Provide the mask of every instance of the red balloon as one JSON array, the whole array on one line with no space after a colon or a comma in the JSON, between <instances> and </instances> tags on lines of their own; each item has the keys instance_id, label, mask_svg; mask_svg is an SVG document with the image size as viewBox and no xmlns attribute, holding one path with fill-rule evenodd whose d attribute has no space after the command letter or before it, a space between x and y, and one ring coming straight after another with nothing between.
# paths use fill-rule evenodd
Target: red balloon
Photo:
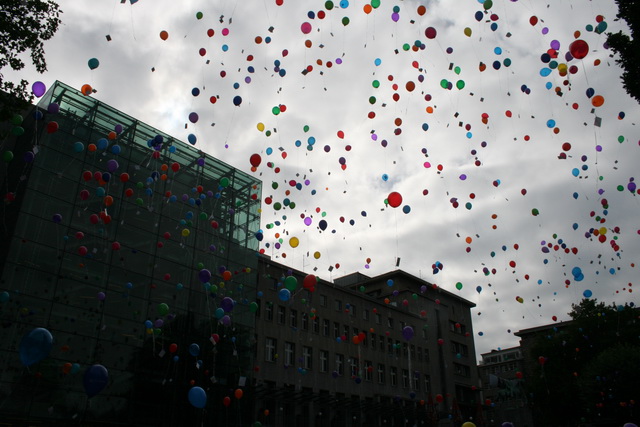
<instances>
[{"instance_id":1,"label":"red balloon","mask_svg":"<svg viewBox=\"0 0 640 427\"><path fill-rule=\"evenodd\" d=\"M51 134L57 132L57 131L59 127L58 123L54 121L47 123L47 133Z\"/></svg>"},{"instance_id":2,"label":"red balloon","mask_svg":"<svg viewBox=\"0 0 640 427\"><path fill-rule=\"evenodd\" d=\"M175 353L177 351L178 347L176 343L172 343L169 347L169 351L172 353Z\"/></svg>"},{"instance_id":3,"label":"red balloon","mask_svg":"<svg viewBox=\"0 0 640 427\"><path fill-rule=\"evenodd\" d=\"M250 160L250 164L254 167L258 167L261 163L262 160L260 155L256 153L255 153L251 155Z\"/></svg>"},{"instance_id":4,"label":"red balloon","mask_svg":"<svg viewBox=\"0 0 640 427\"><path fill-rule=\"evenodd\" d=\"M433 39L436 37L437 33L436 29L432 27L428 27L425 31L425 34L428 39Z\"/></svg>"},{"instance_id":5,"label":"red balloon","mask_svg":"<svg viewBox=\"0 0 640 427\"><path fill-rule=\"evenodd\" d=\"M401 194L397 192L392 192L388 195L387 199L388 203L391 207L396 208L400 206L403 200Z\"/></svg>"},{"instance_id":6,"label":"red balloon","mask_svg":"<svg viewBox=\"0 0 640 427\"><path fill-rule=\"evenodd\" d=\"M223 403L225 407L229 407L231 403L231 401L230 397L226 396L225 396L223 400Z\"/></svg>"},{"instance_id":7,"label":"red balloon","mask_svg":"<svg viewBox=\"0 0 640 427\"><path fill-rule=\"evenodd\" d=\"M317 283L317 279L315 275L309 274L304 278L303 283L303 288L307 289L314 288L316 288L315 287Z\"/></svg>"},{"instance_id":8,"label":"red balloon","mask_svg":"<svg viewBox=\"0 0 640 427\"><path fill-rule=\"evenodd\" d=\"M589 52L589 48L588 44L584 40L578 39L571 43L569 47L569 50L572 56L576 59L582 59L587 56L588 52Z\"/></svg>"}]
</instances>

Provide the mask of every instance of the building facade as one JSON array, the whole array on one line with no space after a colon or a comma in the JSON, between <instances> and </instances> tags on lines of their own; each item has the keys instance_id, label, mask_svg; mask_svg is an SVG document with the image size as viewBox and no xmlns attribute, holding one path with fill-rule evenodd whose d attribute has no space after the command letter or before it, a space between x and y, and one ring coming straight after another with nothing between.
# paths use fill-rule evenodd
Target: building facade
<instances>
[{"instance_id":1,"label":"building facade","mask_svg":"<svg viewBox=\"0 0 640 427\"><path fill-rule=\"evenodd\" d=\"M255 417L265 426L423 426L458 425L476 416L479 400L478 382L470 311L472 303L402 271L396 270L373 278L357 273L327 282L262 257L259 264L258 293L259 308L256 321L255 390Z\"/></svg>"},{"instance_id":2,"label":"building facade","mask_svg":"<svg viewBox=\"0 0 640 427\"><path fill-rule=\"evenodd\" d=\"M511 348L495 350L481 355L482 359L478 367L479 374L482 385L482 392L484 401L486 426L500 426L504 422L510 422L518 426L533 426L531 413L525 388L524 359L520 346Z\"/></svg>"},{"instance_id":3,"label":"building facade","mask_svg":"<svg viewBox=\"0 0 640 427\"><path fill-rule=\"evenodd\" d=\"M0 179L4 197L0 251L0 419L7 425L117 425L164 426L212 424L229 408L224 425L246 425L240 395L252 373L252 352L255 315L250 304L255 300L259 219L260 181L62 83L55 83L30 112L13 120L3 141ZM209 401L201 410L203 398ZM226 406L228 396L235 398Z\"/></svg>"}]
</instances>

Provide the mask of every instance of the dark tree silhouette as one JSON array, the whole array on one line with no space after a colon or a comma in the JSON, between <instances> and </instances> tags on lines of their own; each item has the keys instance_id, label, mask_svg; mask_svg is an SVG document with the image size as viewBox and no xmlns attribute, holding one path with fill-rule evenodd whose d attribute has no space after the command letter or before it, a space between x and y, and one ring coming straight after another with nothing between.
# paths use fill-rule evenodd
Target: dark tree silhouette
<instances>
[{"instance_id":1,"label":"dark tree silhouette","mask_svg":"<svg viewBox=\"0 0 640 427\"><path fill-rule=\"evenodd\" d=\"M20 55L27 51L37 72L42 73L47 70L44 47L44 41L51 39L58 29L61 21L59 17L62 12L57 3L52 0L3 0L0 4L0 121L4 121L25 108L32 101L33 96L28 89L29 82L23 79L19 82L5 80L2 70L7 66L17 72L25 67L25 63Z\"/></svg>"},{"instance_id":2,"label":"dark tree silhouette","mask_svg":"<svg viewBox=\"0 0 640 427\"><path fill-rule=\"evenodd\" d=\"M623 73L621 77L625 90L640 103L640 42L635 36L640 25L640 2L636 0L615 0L618 6L617 20L621 19L625 20L630 29L630 35L622 32L612 33L608 34L607 42L611 49L620 56L615 62L623 68Z\"/></svg>"}]
</instances>

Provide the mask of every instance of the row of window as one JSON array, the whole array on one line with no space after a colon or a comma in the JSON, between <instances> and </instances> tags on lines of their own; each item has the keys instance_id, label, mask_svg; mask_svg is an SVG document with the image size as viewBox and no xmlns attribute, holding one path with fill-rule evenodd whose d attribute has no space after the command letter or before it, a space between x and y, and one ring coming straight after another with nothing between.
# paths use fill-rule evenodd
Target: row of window
<instances>
[{"instance_id":1,"label":"row of window","mask_svg":"<svg viewBox=\"0 0 640 427\"><path fill-rule=\"evenodd\" d=\"M343 376L346 372L349 376L363 379L370 382L374 382L374 365L372 361L366 360L361 363L358 357L351 357L345 360L345 354L335 353L333 361L333 368L332 373L337 376ZM313 348L309 346L302 346L302 356L296 360L296 343L284 341L284 359L283 363L287 366L295 366L307 370L313 370ZM402 387L420 391L422 386L426 392L430 391L430 379L428 375L421 375L415 371L411 379L409 369L401 369ZM385 364L378 363L375 373L376 381L380 384L386 384L388 380L391 386L398 386L398 369L395 365L389 367L388 379ZM277 338L267 337L265 341L265 362L277 362L279 357ZM330 372L330 354L328 350L318 349L319 368L319 372L326 373ZM470 375L469 367L458 364L453 364L467 369L466 376Z\"/></svg>"},{"instance_id":2,"label":"row of window","mask_svg":"<svg viewBox=\"0 0 640 427\"><path fill-rule=\"evenodd\" d=\"M310 319L307 313L303 312L301 316L301 328L306 331L312 330L314 333L340 340L358 336L358 343L364 347L370 346L373 350L385 351L390 354L409 356L407 352L411 351L411 356L413 360L429 362L429 354L428 349L413 345L409 345L387 337L373 333L363 333L357 328L344 324L342 325L338 322L332 322L328 319L320 319L317 315ZM283 325L287 325L293 328L298 328L298 311L290 308L287 322L286 306L277 305L277 322ZM454 342L453 352L464 356L468 356L468 346ZM274 316L273 305L267 304L265 311L265 320L272 321ZM426 338L426 329L423 329L423 337Z\"/></svg>"}]
</instances>

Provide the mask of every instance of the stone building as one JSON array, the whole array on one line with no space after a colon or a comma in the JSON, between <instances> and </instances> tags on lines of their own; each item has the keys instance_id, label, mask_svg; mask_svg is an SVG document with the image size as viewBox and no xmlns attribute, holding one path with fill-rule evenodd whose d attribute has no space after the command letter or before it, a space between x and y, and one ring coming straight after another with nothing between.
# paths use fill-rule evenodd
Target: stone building
<instances>
[{"instance_id":1,"label":"stone building","mask_svg":"<svg viewBox=\"0 0 640 427\"><path fill-rule=\"evenodd\" d=\"M265 425L284 426L386 426L458 425L475 416L479 401L478 382L470 310L475 304L398 269L372 278L356 272L328 283L262 256L258 268L258 309L255 332L256 350L254 373L256 417Z\"/></svg>"}]
</instances>

